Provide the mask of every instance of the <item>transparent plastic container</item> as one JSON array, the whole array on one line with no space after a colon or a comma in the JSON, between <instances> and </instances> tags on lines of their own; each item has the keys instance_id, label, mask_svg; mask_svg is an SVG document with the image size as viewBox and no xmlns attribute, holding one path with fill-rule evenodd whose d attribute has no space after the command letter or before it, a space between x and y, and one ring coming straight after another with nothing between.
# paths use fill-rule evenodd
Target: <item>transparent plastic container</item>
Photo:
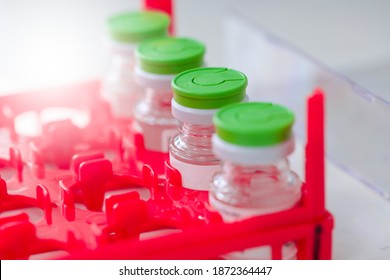
<instances>
[{"instance_id":1,"label":"transparent plastic container","mask_svg":"<svg viewBox=\"0 0 390 280\"><path fill-rule=\"evenodd\" d=\"M284 107L270 103L251 102L240 104L233 104L224 107L215 114L214 121L216 128L216 133L213 137L213 150L216 156L222 160L222 171L216 174L211 183L211 191L209 197L211 206L221 214L225 222L233 222L256 216L274 213L289 209L297 205L301 197L301 181L295 173L290 169L287 157L294 149L294 137L291 133L294 117L292 112ZM239 252L229 253L223 257L227 259L271 259L271 247L257 247ZM296 259L296 248L294 242L288 242L282 247L282 259Z\"/></svg>"},{"instance_id":2,"label":"transparent plastic container","mask_svg":"<svg viewBox=\"0 0 390 280\"><path fill-rule=\"evenodd\" d=\"M136 53L138 63L135 70L137 83L143 88L142 94L135 108L134 115L134 123L133 127L136 132L142 134L144 142L145 149L150 151L167 153L170 140L177 132L177 120L172 116L171 107L171 100L173 96L171 84L174 75L186 70L202 66L205 47L202 43L192 39L175 37L165 37L156 39L148 40L140 44Z\"/></svg>"},{"instance_id":3,"label":"transparent plastic container","mask_svg":"<svg viewBox=\"0 0 390 280\"><path fill-rule=\"evenodd\" d=\"M218 109L223 106L235 102L242 102L245 98L245 90L247 83L246 76L242 73L233 69L221 68L199 68L183 72L175 77L172 83L174 95L172 102L172 112L174 117L180 121L179 128L179 132L172 140L170 144L169 156L170 164L177 169L181 173L183 185L187 189L208 191L210 186L210 182L213 175L220 170L220 161L214 154L212 150L211 138L215 130L212 121L213 116Z\"/></svg>"},{"instance_id":4,"label":"transparent plastic container","mask_svg":"<svg viewBox=\"0 0 390 280\"><path fill-rule=\"evenodd\" d=\"M150 11L136 11L117 14L108 19L107 24L110 34L110 53L107 68L102 80L102 97L110 103L114 116L122 118L131 118L133 114L133 108L140 94L140 88L135 82L134 78L135 56L135 49L140 42L149 38L158 37L167 35L170 20L168 16L162 12Z\"/></svg>"},{"instance_id":5,"label":"transparent plastic container","mask_svg":"<svg viewBox=\"0 0 390 280\"><path fill-rule=\"evenodd\" d=\"M387 222L390 214L389 200L390 194L390 160L390 150L388 146L390 139L390 129L384 129L390 126L390 100L379 96L353 80L341 74L268 30L237 11L230 10L225 13L220 41L224 48L224 59L226 66L244 71L250 82L247 93L252 101L267 101L285 105L294 111L296 118L294 129L296 140L296 152L291 156L290 161L293 168L300 175L306 172L300 168L305 161L302 155L305 150L305 140L307 136L305 111L305 101L315 88L321 88L325 94L325 136L326 168L326 205L336 218L332 259L389 259L390 255L389 250L384 250L388 244L390 229Z\"/></svg>"}]
</instances>

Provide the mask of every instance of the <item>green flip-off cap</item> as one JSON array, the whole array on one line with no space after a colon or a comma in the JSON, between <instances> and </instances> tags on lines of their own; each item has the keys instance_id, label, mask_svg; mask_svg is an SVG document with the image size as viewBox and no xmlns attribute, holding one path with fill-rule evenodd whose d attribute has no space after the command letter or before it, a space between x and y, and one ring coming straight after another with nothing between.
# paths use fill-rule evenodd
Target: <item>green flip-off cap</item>
<instances>
[{"instance_id":1,"label":"green flip-off cap","mask_svg":"<svg viewBox=\"0 0 390 280\"><path fill-rule=\"evenodd\" d=\"M177 75L172 81L172 87L174 95L174 100L181 105L186 107L200 109L215 109L231 103L242 101L245 97L247 82L247 77L242 73L233 69L223 68L213 68L198 68L185 71Z\"/></svg>"},{"instance_id":2,"label":"green flip-off cap","mask_svg":"<svg viewBox=\"0 0 390 280\"><path fill-rule=\"evenodd\" d=\"M235 145L257 147L269 146L281 143L285 141L290 137L293 123L294 123L294 113L287 108L273 103L248 102L246 103L237 103L225 106L216 112L213 119L216 129L216 134L224 141Z\"/></svg>"},{"instance_id":3,"label":"green flip-off cap","mask_svg":"<svg viewBox=\"0 0 390 280\"><path fill-rule=\"evenodd\" d=\"M154 11L135 11L131 12L120 13L109 18L107 22L108 27L111 37L116 41L126 43L137 43L146 39L163 36L167 35L168 28L170 21L170 19L168 15L162 12Z\"/></svg>"},{"instance_id":4,"label":"green flip-off cap","mask_svg":"<svg viewBox=\"0 0 390 280\"><path fill-rule=\"evenodd\" d=\"M136 51L136 55L138 59L140 68L147 72L157 74L177 74L188 69L201 67L203 63L203 58L205 51L205 45L198 41L189 38L175 37L163 37L146 40L139 44Z\"/></svg>"}]
</instances>

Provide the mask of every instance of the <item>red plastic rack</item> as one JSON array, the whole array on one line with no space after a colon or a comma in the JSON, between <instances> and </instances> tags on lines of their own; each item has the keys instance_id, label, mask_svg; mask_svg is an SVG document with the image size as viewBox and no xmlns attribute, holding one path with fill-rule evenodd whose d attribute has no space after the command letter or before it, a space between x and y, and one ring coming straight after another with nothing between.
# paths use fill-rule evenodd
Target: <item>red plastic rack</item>
<instances>
[{"instance_id":1,"label":"red plastic rack","mask_svg":"<svg viewBox=\"0 0 390 280\"><path fill-rule=\"evenodd\" d=\"M113 117L107 103L100 99L98 80L50 90L23 93L0 97L2 131L7 131L8 139L1 141L9 146L9 154L0 160L1 172L14 172L13 178L0 180L0 213L33 207L41 212L42 218L37 221L30 221L28 212L0 218L0 258L5 259L25 259L35 256L47 256L57 258L56 254L41 255L50 252L61 252L72 259L214 259L226 253L262 245L272 245L272 259L281 259L281 247L285 242L293 240L297 243L299 259L331 259L331 235L333 227L333 217L324 207L324 94L317 89L308 100L307 113L306 179L303 188L303 196L299 205L291 210L257 217L234 223L224 223L219 214L210 209L207 193L187 190L181 186L181 177L179 172L170 166L166 159L167 154L151 155L143 148L141 135L134 134L131 130L130 120L118 120ZM58 106L86 110L93 121L83 128L78 128L69 120L52 121L43 125L41 136L26 138L15 131L15 117L25 111L39 111L44 108ZM179 229L179 232L144 240L141 234L161 229ZM150 198L142 200L136 188L148 190ZM120 190L120 194L105 197L106 193ZM148 164L140 164L145 157L149 159Z\"/></svg>"}]
</instances>

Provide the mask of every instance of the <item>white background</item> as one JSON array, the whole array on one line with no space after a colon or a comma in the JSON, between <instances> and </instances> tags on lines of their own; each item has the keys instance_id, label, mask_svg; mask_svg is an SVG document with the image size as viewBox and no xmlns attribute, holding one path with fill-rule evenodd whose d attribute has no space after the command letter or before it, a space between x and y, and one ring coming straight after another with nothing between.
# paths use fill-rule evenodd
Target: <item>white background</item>
<instances>
[{"instance_id":1,"label":"white background","mask_svg":"<svg viewBox=\"0 0 390 280\"><path fill-rule=\"evenodd\" d=\"M222 63L221 51L221 43L215 35L221 32L221 21L227 9L235 9L257 23L343 74L349 76L376 93L390 98L389 86L390 60L390 38L388 31L390 24L390 0L322 0L317 1L307 0L239 0L176 0L177 34L195 37L203 40L208 44L207 58L210 63L217 64ZM0 0L0 92L69 82L99 75L104 70L106 50L104 46L104 21L107 16L125 9L135 9L140 7L141 0L33 0Z\"/></svg>"}]
</instances>

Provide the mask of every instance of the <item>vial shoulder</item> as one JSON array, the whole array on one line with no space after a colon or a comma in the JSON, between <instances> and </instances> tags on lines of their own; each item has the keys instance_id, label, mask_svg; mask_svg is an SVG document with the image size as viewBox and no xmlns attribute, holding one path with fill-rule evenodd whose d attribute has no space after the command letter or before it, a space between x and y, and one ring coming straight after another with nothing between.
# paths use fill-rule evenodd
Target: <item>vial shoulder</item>
<instances>
[{"instance_id":1,"label":"vial shoulder","mask_svg":"<svg viewBox=\"0 0 390 280\"><path fill-rule=\"evenodd\" d=\"M250 173L229 171L225 170L214 176L211 185L211 194L217 200L224 204L236 207L258 209L256 211L269 213L284 210L292 207L301 199L301 189L302 183L297 174L292 171L287 171L282 174L275 174L263 172L254 172Z\"/></svg>"}]
</instances>

